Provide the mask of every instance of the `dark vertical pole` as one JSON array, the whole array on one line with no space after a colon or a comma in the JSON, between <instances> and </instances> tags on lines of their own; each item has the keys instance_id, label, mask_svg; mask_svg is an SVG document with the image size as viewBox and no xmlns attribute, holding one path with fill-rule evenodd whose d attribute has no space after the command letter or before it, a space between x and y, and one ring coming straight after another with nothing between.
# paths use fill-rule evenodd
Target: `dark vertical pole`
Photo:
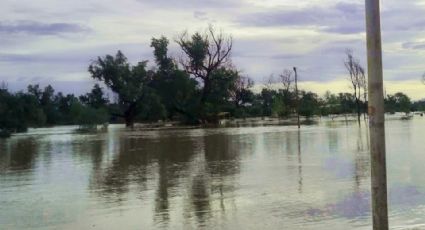
<instances>
[{"instance_id":1,"label":"dark vertical pole","mask_svg":"<svg viewBox=\"0 0 425 230\"><path fill-rule=\"evenodd\" d=\"M297 84L298 80L297 70L296 67L293 67L293 69L295 73L295 85L296 101L297 118L297 121L298 129L300 129L300 123L299 106L299 101L298 88Z\"/></svg>"},{"instance_id":2,"label":"dark vertical pole","mask_svg":"<svg viewBox=\"0 0 425 230\"><path fill-rule=\"evenodd\" d=\"M369 116L370 141L371 163L371 179L372 199L373 227L374 230L388 230L388 216L387 193L386 160L384 110L383 73L382 66L381 26L380 25L380 11L379 0L365 0L366 4L366 21L367 43L368 65L368 76L369 106L368 110Z\"/></svg>"},{"instance_id":3,"label":"dark vertical pole","mask_svg":"<svg viewBox=\"0 0 425 230\"><path fill-rule=\"evenodd\" d=\"M298 130L298 175L299 177L298 182L299 186L298 189L299 193L302 193L303 184L302 167L301 147L301 138L300 134L301 130Z\"/></svg>"}]
</instances>

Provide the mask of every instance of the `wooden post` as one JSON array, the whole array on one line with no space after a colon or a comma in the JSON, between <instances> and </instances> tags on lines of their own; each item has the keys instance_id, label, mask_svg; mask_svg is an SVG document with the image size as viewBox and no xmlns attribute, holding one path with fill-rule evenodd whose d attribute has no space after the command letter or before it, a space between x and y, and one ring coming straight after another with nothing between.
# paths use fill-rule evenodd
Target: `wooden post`
<instances>
[{"instance_id":1,"label":"wooden post","mask_svg":"<svg viewBox=\"0 0 425 230\"><path fill-rule=\"evenodd\" d=\"M296 99L296 103L297 117L297 121L298 129L300 129L300 123L299 106L298 88L297 84L298 80L297 77L298 79L297 71L296 67L293 67L293 69L295 73L295 87Z\"/></svg>"},{"instance_id":2,"label":"wooden post","mask_svg":"<svg viewBox=\"0 0 425 230\"><path fill-rule=\"evenodd\" d=\"M366 21L367 43L368 69L368 78L369 106L368 110L369 116L370 142L371 166L371 179L372 201L373 225L374 230L388 230L388 216L387 193L386 162L385 133L385 128L383 84L382 56L381 37L380 14L379 0L365 0L366 6Z\"/></svg>"}]
</instances>

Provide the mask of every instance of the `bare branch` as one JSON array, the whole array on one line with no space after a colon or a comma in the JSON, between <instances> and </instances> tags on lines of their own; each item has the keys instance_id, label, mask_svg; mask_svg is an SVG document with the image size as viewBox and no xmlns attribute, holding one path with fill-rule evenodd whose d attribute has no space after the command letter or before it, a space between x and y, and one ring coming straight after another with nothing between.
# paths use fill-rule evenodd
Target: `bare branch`
<instances>
[{"instance_id":1,"label":"bare branch","mask_svg":"<svg viewBox=\"0 0 425 230\"><path fill-rule=\"evenodd\" d=\"M293 76L293 71L292 71L285 69L279 76L283 85L283 87L284 91L289 92L293 81L294 81Z\"/></svg>"}]
</instances>

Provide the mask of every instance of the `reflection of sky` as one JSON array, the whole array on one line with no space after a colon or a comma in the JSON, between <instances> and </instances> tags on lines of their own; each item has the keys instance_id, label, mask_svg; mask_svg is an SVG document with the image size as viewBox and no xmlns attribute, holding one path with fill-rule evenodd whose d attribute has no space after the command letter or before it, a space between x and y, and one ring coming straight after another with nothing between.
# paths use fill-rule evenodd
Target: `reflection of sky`
<instances>
[{"instance_id":1,"label":"reflection of sky","mask_svg":"<svg viewBox=\"0 0 425 230\"><path fill-rule=\"evenodd\" d=\"M329 216L340 216L349 219L368 218L371 213L371 193L368 191L360 191L351 193L335 203L331 203L322 208L311 208L306 211L306 215L312 217ZM421 205L425 205L425 193L421 191L416 187L411 185L398 185L400 186L391 187L388 192L388 196L389 204L393 210L400 210L407 211L411 208Z\"/></svg>"},{"instance_id":2,"label":"reflection of sky","mask_svg":"<svg viewBox=\"0 0 425 230\"><path fill-rule=\"evenodd\" d=\"M357 123L302 127L300 134L295 127L260 127L158 131L125 130L112 125L108 133L89 135L74 134L68 128L49 129L31 130L32 134L22 135L0 142L1 169L0 174L0 223L20 229L30 226L51 226L62 229L86 229L96 225L96 229L137 228L181 229L189 225L193 228L214 226L225 229L297 229L301 226L310 229L355 229L359 226L370 227L370 189L369 162L365 129L358 130ZM406 122L394 121L388 122L388 177L391 223L401 227L407 224L424 225L425 190L423 174L424 152L422 129L425 125L425 119L415 118L406 130Z\"/></svg>"},{"instance_id":3,"label":"reflection of sky","mask_svg":"<svg viewBox=\"0 0 425 230\"><path fill-rule=\"evenodd\" d=\"M354 172L354 166L352 162L346 159L342 159L338 157L334 156L328 158L324 160L323 166L326 170L330 171L336 178L341 179L345 178L352 177L352 176Z\"/></svg>"}]
</instances>

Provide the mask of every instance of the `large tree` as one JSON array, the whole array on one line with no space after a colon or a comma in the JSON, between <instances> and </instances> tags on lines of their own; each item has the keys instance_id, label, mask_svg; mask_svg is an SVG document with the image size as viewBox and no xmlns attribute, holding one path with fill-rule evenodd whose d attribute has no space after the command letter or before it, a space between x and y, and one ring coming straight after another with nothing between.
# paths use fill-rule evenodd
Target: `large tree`
<instances>
[{"instance_id":1,"label":"large tree","mask_svg":"<svg viewBox=\"0 0 425 230\"><path fill-rule=\"evenodd\" d=\"M187 73L188 73L196 79L201 82L202 86L199 102L199 108L201 115L205 116L205 105L212 92L214 83L214 77L218 76L222 77L223 71L222 73L223 68L232 68L230 55L232 50L233 42L231 36L227 36L220 32L216 32L212 26L209 26L206 32L203 33L197 32L190 36L187 32L182 33L176 41L184 53L184 57L181 58L180 63L184 68ZM214 73L218 71L222 72L218 74Z\"/></svg>"},{"instance_id":2,"label":"large tree","mask_svg":"<svg viewBox=\"0 0 425 230\"><path fill-rule=\"evenodd\" d=\"M166 108L168 118L172 119L176 116L183 116L183 121L191 123L197 120L195 112L199 92L197 88L198 82L194 79L190 78L190 76L186 71L179 69L174 59L168 55L168 46L169 42L166 37L162 37L158 38L153 38L151 42L151 46L155 50L153 51L157 68L150 86L155 89L160 97L162 103Z\"/></svg>"},{"instance_id":3,"label":"large tree","mask_svg":"<svg viewBox=\"0 0 425 230\"><path fill-rule=\"evenodd\" d=\"M146 95L146 87L151 77L146 69L147 61L140 62L136 65L132 66L122 52L119 50L115 56L107 55L104 57L100 57L89 66L88 70L93 78L104 82L105 85L118 95L119 103L122 107L122 114L115 114L124 118L127 127L133 126L136 117L139 109L139 105Z\"/></svg>"}]
</instances>

